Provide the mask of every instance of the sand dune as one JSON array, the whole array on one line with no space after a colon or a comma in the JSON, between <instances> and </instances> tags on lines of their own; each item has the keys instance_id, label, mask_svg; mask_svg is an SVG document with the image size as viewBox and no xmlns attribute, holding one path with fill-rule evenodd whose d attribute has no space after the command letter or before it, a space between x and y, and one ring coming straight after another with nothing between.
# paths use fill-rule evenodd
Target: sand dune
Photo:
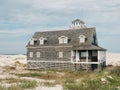
<instances>
[{"instance_id":1,"label":"sand dune","mask_svg":"<svg viewBox=\"0 0 120 90\"><path fill-rule=\"evenodd\" d=\"M109 65L113 65L114 66L119 65L120 67L120 53L113 53L107 52L106 55L106 64Z\"/></svg>"},{"instance_id":2,"label":"sand dune","mask_svg":"<svg viewBox=\"0 0 120 90\"><path fill-rule=\"evenodd\" d=\"M1 67L14 64L17 60L18 61L23 64L27 64L26 57L26 55L0 55L0 65Z\"/></svg>"}]
</instances>

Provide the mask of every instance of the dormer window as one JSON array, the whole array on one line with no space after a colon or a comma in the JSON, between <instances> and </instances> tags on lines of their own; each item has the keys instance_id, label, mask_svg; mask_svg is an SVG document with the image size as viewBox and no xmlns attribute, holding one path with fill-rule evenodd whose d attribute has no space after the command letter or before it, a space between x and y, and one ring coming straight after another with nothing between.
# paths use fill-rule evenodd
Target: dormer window
<instances>
[{"instance_id":1,"label":"dormer window","mask_svg":"<svg viewBox=\"0 0 120 90\"><path fill-rule=\"evenodd\" d=\"M46 39L42 37L39 38L40 42L40 45L44 45Z\"/></svg>"},{"instance_id":2,"label":"dormer window","mask_svg":"<svg viewBox=\"0 0 120 90\"><path fill-rule=\"evenodd\" d=\"M85 43L86 36L85 35L81 35L79 36L80 42L81 43Z\"/></svg>"},{"instance_id":3,"label":"dormer window","mask_svg":"<svg viewBox=\"0 0 120 90\"><path fill-rule=\"evenodd\" d=\"M59 44L67 44L68 42L68 37L64 36L62 36L58 38L59 40Z\"/></svg>"},{"instance_id":4,"label":"dormer window","mask_svg":"<svg viewBox=\"0 0 120 90\"><path fill-rule=\"evenodd\" d=\"M37 43L37 39L33 38L31 38L30 43L30 45L36 45Z\"/></svg>"}]
</instances>

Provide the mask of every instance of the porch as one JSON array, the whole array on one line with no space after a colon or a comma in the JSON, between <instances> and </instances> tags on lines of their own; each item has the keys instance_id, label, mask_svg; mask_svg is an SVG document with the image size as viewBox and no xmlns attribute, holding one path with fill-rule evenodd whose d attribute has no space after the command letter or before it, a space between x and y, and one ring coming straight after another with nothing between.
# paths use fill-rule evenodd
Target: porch
<instances>
[{"instance_id":1,"label":"porch","mask_svg":"<svg viewBox=\"0 0 120 90\"><path fill-rule=\"evenodd\" d=\"M74 50L72 51L71 52L71 63L76 64L74 65L79 64L83 65L82 64L86 65L86 69L88 69L88 65L91 66L91 68L90 66L91 70L97 69L97 67L100 71L105 65L106 59L105 61L106 57L106 52L103 50Z\"/></svg>"}]
</instances>

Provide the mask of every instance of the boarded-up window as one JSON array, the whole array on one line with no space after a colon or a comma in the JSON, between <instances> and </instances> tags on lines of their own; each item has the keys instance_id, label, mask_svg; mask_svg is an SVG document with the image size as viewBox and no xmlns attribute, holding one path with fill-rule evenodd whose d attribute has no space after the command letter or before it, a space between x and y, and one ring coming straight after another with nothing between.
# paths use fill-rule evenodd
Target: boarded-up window
<instances>
[{"instance_id":1,"label":"boarded-up window","mask_svg":"<svg viewBox=\"0 0 120 90\"><path fill-rule=\"evenodd\" d=\"M59 52L59 58L63 58L63 52Z\"/></svg>"},{"instance_id":2,"label":"boarded-up window","mask_svg":"<svg viewBox=\"0 0 120 90\"><path fill-rule=\"evenodd\" d=\"M36 57L40 57L40 52L36 52Z\"/></svg>"},{"instance_id":3,"label":"boarded-up window","mask_svg":"<svg viewBox=\"0 0 120 90\"><path fill-rule=\"evenodd\" d=\"M32 57L33 57L33 52L29 52L29 56Z\"/></svg>"}]
</instances>

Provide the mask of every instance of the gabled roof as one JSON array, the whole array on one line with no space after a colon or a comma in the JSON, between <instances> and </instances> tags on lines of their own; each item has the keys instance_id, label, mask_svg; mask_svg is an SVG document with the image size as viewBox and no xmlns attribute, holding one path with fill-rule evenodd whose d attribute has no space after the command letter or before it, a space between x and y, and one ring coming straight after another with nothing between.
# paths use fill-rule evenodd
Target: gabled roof
<instances>
[{"instance_id":1,"label":"gabled roof","mask_svg":"<svg viewBox=\"0 0 120 90\"><path fill-rule=\"evenodd\" d=\"M62 36L68 37L69 39L69 43L66 45L76 45L80 44L79 41L79 36L81 35L85 35L87 39L85 43L85 45L91 45L92 44L93 36L95 32L95 28L83 28L79 29L70 29L66 30L52 31L39 32L35 32L35 35L34 33L33 38L35 38L39 40L40 36L41 37L47 38L47 40L45 44L45 46L54 46L59 45L59 43L58 38ZM29 42L28 45L26 46L29 46Z\"/></svg>"},{"instance_id":2,"label":"gabled roof","mask_svg":"<svg viewBox=\"0 0 120 90\"><path fill-rule=\"evenodd\" d=\"M59 39L64 38L68 39L68 37L67 37L63 35L58 38Z\"/></svg>"}]
</instances>

